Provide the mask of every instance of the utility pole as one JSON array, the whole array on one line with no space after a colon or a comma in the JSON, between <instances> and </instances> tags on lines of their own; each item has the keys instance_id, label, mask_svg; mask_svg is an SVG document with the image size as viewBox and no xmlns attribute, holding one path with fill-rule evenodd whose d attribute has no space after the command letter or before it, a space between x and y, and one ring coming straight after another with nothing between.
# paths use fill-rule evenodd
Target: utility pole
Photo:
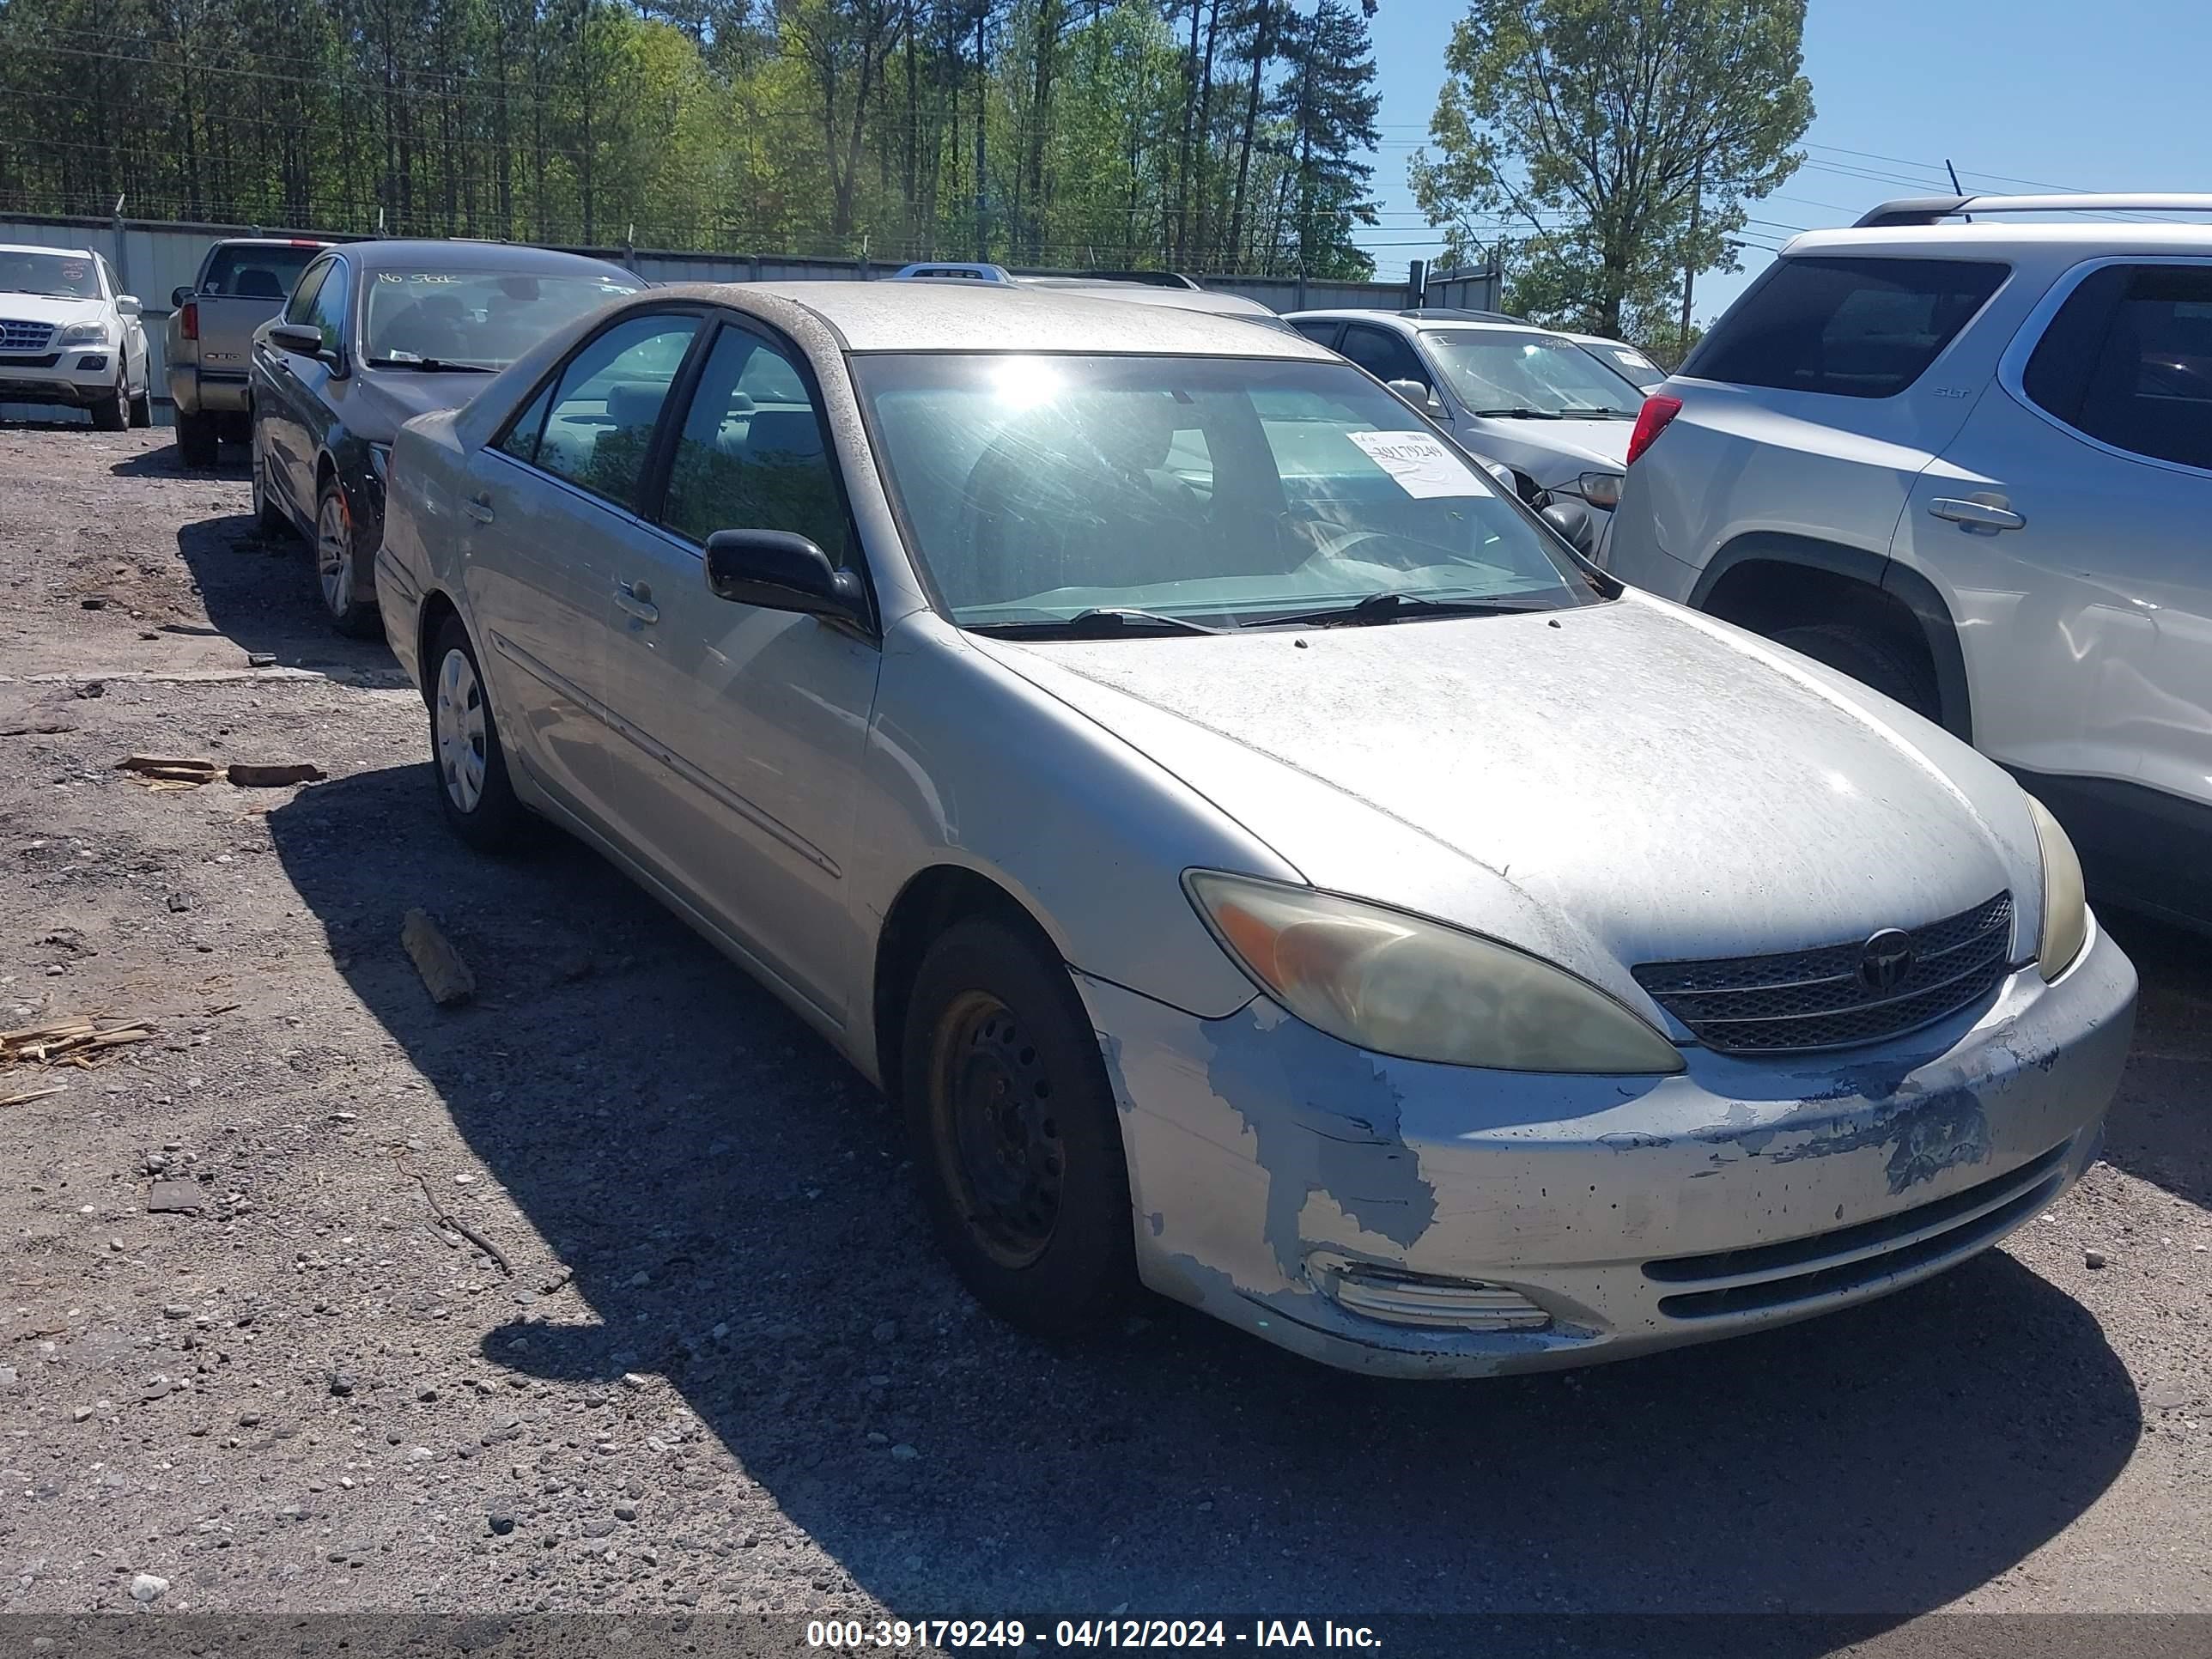
<instances>
[{"instance_id":1,"label":"utility pole","mask_svg":"<svg viewBox=\"0 0 2212 1659\"><path fill-rule=\"evenodd\" d=\"M1695 175L1690 213L1678 337L1678 354L1687 356L1696 260L1696 241L1700 224L1702 198L1703 162L1701 159Z\"/></svg>"}]
</instances>

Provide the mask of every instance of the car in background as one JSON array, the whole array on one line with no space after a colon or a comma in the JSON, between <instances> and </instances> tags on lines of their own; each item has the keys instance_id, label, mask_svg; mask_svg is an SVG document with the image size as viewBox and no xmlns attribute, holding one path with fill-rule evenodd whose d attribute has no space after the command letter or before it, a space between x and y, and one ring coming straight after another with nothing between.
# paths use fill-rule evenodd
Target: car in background
<instances>
[{"instance_id":1,"label":"car in background","mask_svg":"<svg viewBox=\"0 0 2212 1659\"><path fill-rule=\"evenodd\" d=\"M1601 544L1624 469L1628 438L1644 394L1629 379L1558 332L1524 324L1438 310L1377 313L1351 309L1289 313L1285 320L1314 341L1339 352L1407 398L1468 448L1510 467L1524 499L1534 505L1573 499L1594 510L1591 541Z\"/></svg>"},{"instance_id":2,"label":"car in background","mask_svg":"<svg viewBox=\"0 0 2212 1659\"><path fill-rule=\"evenodd\" d=\"M1624 342L1595 335L1568 333L1565 337L1579 345L1648 394L1665 380L1668 373L1637 348Z\"/></svg>"},{"instance_id":3,"label":"car in background","mask_svg":"<svg viewBox=\"0 0 2212 1659\"><path fill-rule=\"evenodd\" d=\"M1757 631L1853 677L1978 746L2013 771L2069 828L2105 896L2212 928L2212 224L2170 222L2033 222L2039 216L2101 210L2212 213L2212 194L1924 198L1878 207L1853 228L1799 235L1724 314L1638 422L1609 556L1625 579Z\"/></svg>"},{"instance_id":4,"label":"car in background","mask_svg":"<svg viewBox=\"0 0 2212 1659\"><path fill-rule=\"evenodd\" d=\"M1418 410L1296 334L1039 289L814 283L673 287L618 302L547 339L465 406L402 428L376 586L389 644L424 697L431 786L455 835L489 851L543 813L597 848L781 999L900 1103L924 1200L951 1261L988 1309L1044 1330L1102 1323L1139 1281L1297 1352L1366 1372L1442 1377L1571 1365L1769 1327L1874 1297L1957 1264L2044 1212L2094 1158L2131 1035L2135 973L2087 910L2064 836L1996 766L1869 691L1582 565Z\"/></svg>"},{"instance_id":5,"label":"car in background","mask_svg":"<svg viewBox=\"0 0 2212 1659\"><path fill-rule=\"evenodd\" d=\"M137 297L124 292L106 258L94 250L20 245L0 245L0 402L84 409L97 429L112 431L151 425L149 349Z\"/></svg>"},{"instance_id":6,"label":"car in background","mask_svg":"<svg viewBox=\"0 0 2212 1659\"><path fill-rule=\"evenodd\" d=\"M495 243L380 240L331 246L306 269L282 312L254 333L249 383L253 513L266 534L302 533L314 550L319 592L332 626L342 634L371 636L378 628L373 567L381 533L392 443L408 418L465 403L489 377L582 314L648 285L620 266L580 256Z\"/></svg>"},{"instance_id":7,"label":"car in background","mask_svg":"<svg viewBox=\"0 0 2212 1659\"><path fill-rule=\"evenodd\" d=\"M210 246L192 283L173 290L165 340L165 380L174 412L177 449L185 467L203 468L215 465L219 439L243 441L249 434L249 368L254 332L281 311L297 279L329 243L319 240L251 237L220 240Z\"/></svg>"}]
</instances>

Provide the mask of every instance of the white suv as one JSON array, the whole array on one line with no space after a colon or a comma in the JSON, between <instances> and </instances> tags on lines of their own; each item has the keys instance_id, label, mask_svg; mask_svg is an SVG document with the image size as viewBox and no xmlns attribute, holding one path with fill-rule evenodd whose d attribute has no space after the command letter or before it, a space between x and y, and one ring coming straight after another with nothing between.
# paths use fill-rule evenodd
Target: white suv
<instances>
[{"instance_id":1,"label":"white suv","mask_svg":"<svg viewBox=\"0 0 2212 1659\"><path fill-rule=\"evenodd\" d=\"M1622 579L1756 630L1869 684L1970 740L2016 774L2061 818L2108 896L2183 921L2212 925L2212 225L2166 222L2021 222L2014 216L2087 210L2212 213L2212 195L1945 198L1887 204L1849 228L1798 236L1643 409L1607 552Z\"/></svg>"},{"instance_id":2,"label":"white suv","mask_svg":"<svg viewBox=\"0 0 2212 1659\"><path fill-rule=\"evenodd\" d=\"M92 250L0 245L0 403L83 408L103 431L152 424L148 347L137 296L124 293L106 258Z\"/></svg>"}]
</instances>

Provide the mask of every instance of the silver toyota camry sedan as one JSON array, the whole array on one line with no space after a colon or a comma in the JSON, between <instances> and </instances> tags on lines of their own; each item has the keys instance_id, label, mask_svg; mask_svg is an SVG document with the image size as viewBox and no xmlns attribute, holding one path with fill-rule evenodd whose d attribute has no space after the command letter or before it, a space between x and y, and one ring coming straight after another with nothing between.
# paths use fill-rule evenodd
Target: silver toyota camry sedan
<instances>
[{"instance_id":1,"label":"silver toyota camry sedan","mask_svg":"<svg viewBox=\"0 0 2212 1659\"><path fill-rule=\"evenodd\" d=\"M2048 813L1962 742L1826 668L1588 568L1421 416L1358 370L1303 339L1215 318L1030 289L822 283L661 289L606 307L515 362L463 410L414 420L398 439L375 586L392 646L423 689L442 809L457 835L490 849L537 813L585 838L772 990L903 1107L929 1211L963 1281L1000 1315L1046 1330L1094 1322L1139 1283L1328 1364L1394 1375L1472 1376L1589 1362L1771 1326L1875 1297L1957 1264L2040 1211L2094 1159L2131 1031L2136 975L2086 908L2075 855Z\"/></svg>"}]
</instances>

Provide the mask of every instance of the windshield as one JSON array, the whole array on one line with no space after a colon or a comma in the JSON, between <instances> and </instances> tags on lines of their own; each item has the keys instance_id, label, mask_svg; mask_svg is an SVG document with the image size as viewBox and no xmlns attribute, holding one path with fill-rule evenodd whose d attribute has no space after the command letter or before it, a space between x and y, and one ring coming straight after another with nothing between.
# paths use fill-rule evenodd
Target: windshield
<instances>
[{"instance_id":1,"label":"windshield","mask_svg":"<svg viewBox=\"0 0 2212 1659\"><path fill-rule=\"evenodd\" d=\"M36 252L20 250L0 251L0 291L31 294L52 297L90 299L100 298L101 291L94 260L82 254Z\"/></svg>"},{"instance_id":2,"label":"windshield","mask_svg":"<svg viewBox=\"0 0 2212 1659\"><path fill-rule=\"evenodd\" d=\"M1539 415L1636 415L1642 403L1641 390L1583 349L1561 337L1504 330L1425 330L1422 337L1455 396L1478 415L1531 411Z\"/></svg>"},{"instance_id":3,"label":"windshield","mask_svg":"<svg viewBox=\"0 0 2212 1659\"><path fill-rule=\"evenodd\" d=\"M640 289L637 283L579 275L543 276L512 272L384 270L369 277L363 327L366 356L371 367L403 368L425 362L502 368L554 331L602 304Z\"/></svg>"},{"instance_id":4,"label":"windshield","mask_svg":"<svg viewBox=\"0 0 2212 1659\"><path fill-rule=\"evenodd\" d=\"M1068 621L1100 610L1143 611L1151 617L1236 628L1285 620L1389 592L1410 601L1369 610L1358 621L1434 613L1427 600L1500 609L1558 608L1590 601L1594 592L1473 462L1364 374L1340 363L1225 358L930 355L856 357L854 369L914 549L956 623L970 627Z\"/></svg>"},{"instance_id":5,"label":"windshield","mask_svg":"<svg viewBox=\"0 0 2212 1659\"><path fill-rule=\"evenodd\" d=\"M1584 343L1584 349L1608 367L1614 369L1647 393L1659 386L1667 378L1666 373L1639 351L1625 344Z\"/></svg>"}]
</instances>

